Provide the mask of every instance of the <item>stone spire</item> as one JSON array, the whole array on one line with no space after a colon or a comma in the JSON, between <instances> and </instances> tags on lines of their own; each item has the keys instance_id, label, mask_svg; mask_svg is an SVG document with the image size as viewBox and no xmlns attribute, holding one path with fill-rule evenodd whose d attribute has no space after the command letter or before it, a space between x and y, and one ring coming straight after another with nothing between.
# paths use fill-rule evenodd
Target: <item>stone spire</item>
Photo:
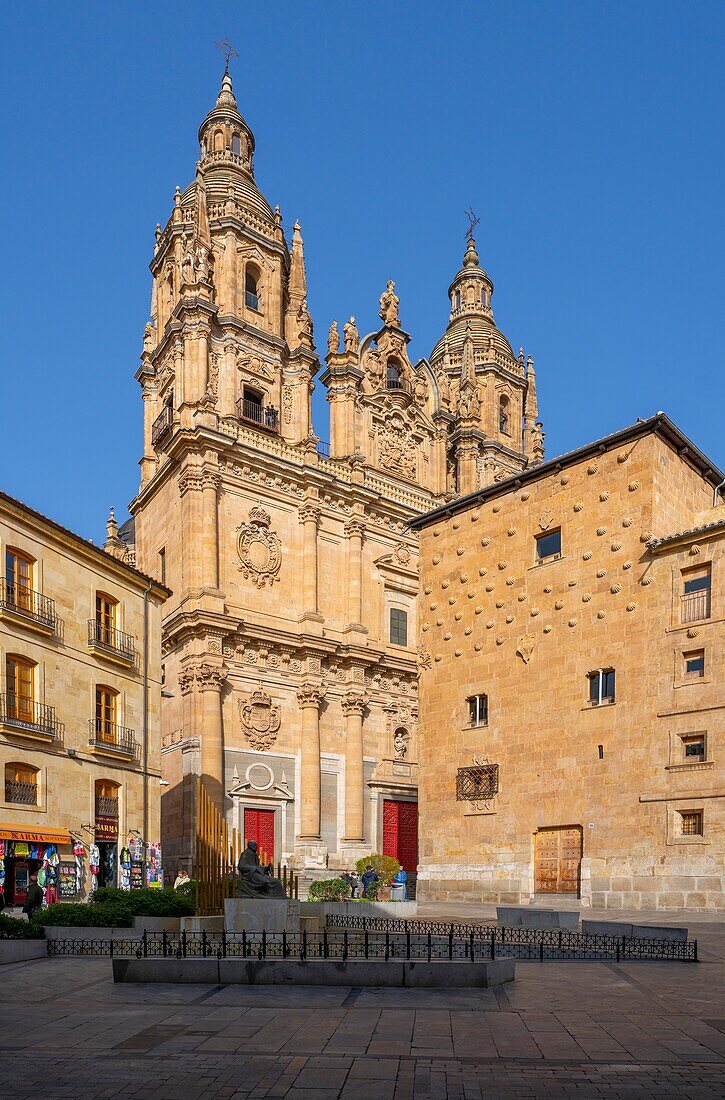
<instances>
[{"instance_id":1,"label":"stone spire","mask_svg":"<svg viewBox=\"0 0 725 1100\"><path fill-rule=\"evenodd\" d=\"M288 285L288 304L285 313L285 337L291 350L296 347L302 342L299 334L305 327L300 325L301 315L307 312L307 284L303 240L299 221L295 221L293 228L292 241L290 256L290 269Z\"/></svg>"},{"instance_id":2,"label":"stone spire","mask_svg":"<svg viewBox=\"0 0 725 1100\"><path fill-rule=\"evenodd\" d=\"M544 457L544 441L543 424L538 419L539 412L536 385L536 378L533 359L529 356L526 363L526 389L524 407L524 427L523 431L524 443L524 450L530 465L542 462Z\"/></svg>"},{"instance_id":3,"label":"stone spire","mask_svg":"<svg viewBox=\"0 0 725 1100\"><path fill-rule=\"evenodd\" d=\"M478 398L474 354L474 343L470 323L466 323L458 402L458 416L461 421L470 421L477 420L480 406Z\"/></svg>"}]
</instances>

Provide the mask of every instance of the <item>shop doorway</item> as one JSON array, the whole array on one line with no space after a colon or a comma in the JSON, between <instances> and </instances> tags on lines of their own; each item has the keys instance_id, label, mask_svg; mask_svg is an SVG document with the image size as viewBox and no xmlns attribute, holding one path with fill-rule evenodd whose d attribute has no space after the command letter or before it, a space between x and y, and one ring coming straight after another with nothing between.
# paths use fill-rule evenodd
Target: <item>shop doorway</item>
<instances>
[{"instance_id":1,"label":"shop doorway","mask_svg":"<svg viewBox=\"0 0 725 1100\"><path fill-rule=\"evenodd\" d=\"M549 827L538 830L534 837L535 893L550 893L555 894L578 893L579 889L583 836L582 826Z\"/></svg>"},{"instance_id":2,"label":"shop doorway","mask_svg":"<svg viewBox=\"0 0 725 1100\"><path fill-rule=\"evenodd\" d=\"M409 875L417 871L418 853L418 802L383 800L383 854L397 859L401 866Z\"/></svg>"},{"instance_id":3,"label":"shop doorway","mask_svg":"<svg viewBox=\"0 0 725 1100\"><path fill-rule=\"evenodd\" d=\"M22 907L25 903L31 874L37 874L41 862L35 859L15 858L6 858L5 863L6 876L5 887L6 904L17 907Z\"/></svg>"},{"instance_id":4,"label":"shop doorway","mask_svg":"<svg viewBox=\"0 0 725 1100\"><path fill-rule=\"evenodd\" d=\"M243 839L245 848L249 840L253 840L257 842L260 860L263 865L274 863L275 849L275 810L244 808L244 834Z\"/></svg>"}]
</instances>

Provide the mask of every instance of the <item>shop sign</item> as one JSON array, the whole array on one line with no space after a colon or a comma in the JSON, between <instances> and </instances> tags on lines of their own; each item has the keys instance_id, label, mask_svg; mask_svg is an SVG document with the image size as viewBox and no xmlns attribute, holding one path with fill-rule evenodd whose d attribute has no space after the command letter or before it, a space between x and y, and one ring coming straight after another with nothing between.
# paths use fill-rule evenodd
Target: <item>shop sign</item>
<instances>
[{"instance_id":1,"label":"shop sign","mask_svg":"<svg viewBox=\"0 0 725 1100\"><path fill-rule=\"evenodd\" d=\"M69 844L71 840L70 834L67 830L57 829L53 830L33 829L19 829L12 826L0 825L0 839L27 842L43 842L56 845Z\"/></svg>"},{"instance_id":2,"label":"shop sign","mask_svg":"<svg viewBox=\"0 0 725 1100\"><path fill-rule=\"evenodd\" d=\"M95 823L95 839L102 842L107 841L115 842L118 837L118 818L114 817L100 816L96 816Z\"/></svg>"}]
</instances>

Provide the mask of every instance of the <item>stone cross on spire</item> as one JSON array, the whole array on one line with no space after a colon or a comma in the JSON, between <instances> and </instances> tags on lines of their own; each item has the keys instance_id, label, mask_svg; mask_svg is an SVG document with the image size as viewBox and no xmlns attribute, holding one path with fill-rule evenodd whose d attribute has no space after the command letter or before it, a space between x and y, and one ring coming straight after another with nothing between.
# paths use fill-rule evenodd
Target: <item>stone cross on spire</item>
<instances>
[{"instance_id":1,"label":"stone cross on spire","mask_svg":"<svg viewBox=\"0 0 725 1100\"><path fill-rule=\"evenodd\" d=\"M231 57L239 57L239 55L232 44L227 38L216 42L217 47L220 49L225 58L225 66L224 75L228 75L229 71L229 65Z\"/></svg>"}]
</instances>

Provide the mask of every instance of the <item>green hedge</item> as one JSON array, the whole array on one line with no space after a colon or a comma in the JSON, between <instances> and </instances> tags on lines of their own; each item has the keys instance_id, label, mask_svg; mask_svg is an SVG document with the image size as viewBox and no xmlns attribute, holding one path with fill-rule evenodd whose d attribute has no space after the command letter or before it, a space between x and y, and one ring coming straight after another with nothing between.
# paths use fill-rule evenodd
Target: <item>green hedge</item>
<instances>
[{"instance_id":1,"label":"green hedge","mask_svg":"<svg viewBox=\"0 0 725 1100\"><path fill-rule=\"evenodd\" d=\"M130 906L134 916L178 917L195 915L195 896L185 896L178 891L153 889L149 888L127 891L109 887L101 887L91 896L92 905L121 904Z\"/></svg>"},{"instance_id":2,"label":"green hedge","mask_svg":"<svg viewBox=\"0 0 725 1100\"><path fill-rule=\"evenodd\" d=\"M63 903L53 904L43 908L36 918L43 926L86 927L132 927L134 914L132 907L119 902L110 902L105 904Z\"/></svg>"},{"instance_id":3,"label":"green hedge","mask_svg":"<svg viewBox=\"0 0 725 1100\"><path fill-rule=\"evenodd\" d=\"M341 878L321 880L314 881L309 885L308 896L308 900L317 902L324 901L344 901L350 897L351 890L349 884Z\"/></svg>"},{"instance_id":4,"label":"green hedge","mask_svg":"<svg viewBox=\"0 0 725 1100\"><path fill-rule=\"evenodd\" d=\"M10 939L14 940L25 939L43 939L45 934L42 927L35 921L29 922L23 919L15 918L0 914L0 940Z\"/></svg>"}]
</instances>

